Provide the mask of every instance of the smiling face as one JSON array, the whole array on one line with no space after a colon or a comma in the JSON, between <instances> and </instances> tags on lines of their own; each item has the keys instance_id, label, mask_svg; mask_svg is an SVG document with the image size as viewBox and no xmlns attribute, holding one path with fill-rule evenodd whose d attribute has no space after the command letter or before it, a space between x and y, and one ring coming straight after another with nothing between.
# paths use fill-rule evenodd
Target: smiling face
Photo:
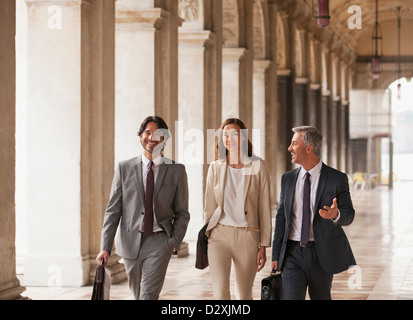
<instances>
[{"instance_id":1,"label":"smiling face","mask_svg":"<svg viewBox=\"0 0 413 320\"><path fill-rule=\"evenodd\" d=\"M159 155L161 151L161 143L165 140L161 132L158 127L157 123L153 122L148 122L145 128L140 137L141 144L144 150L144 154L148 159L152 159Z\"/></svg>"},{"instance_id":2,"label":"smiling face","mask_svg":"<svg viewBox=\"0 0 413 320\"><path fill-rule=\"evenodd\" d=\"M305 146L304 142L302 138L302 132L296 132L293 137L290 145L288 149L292 156L292 163L303 165L307 162L308 158L308 155L311 150L312 146Z\"/></svg>"},{"instance_id":3,"label":"smiling face","mask_svg":"<svg viewBox=\"0 0 413 320\"><path fill-rule=\"evenodd\" d=\"M228 152L234 152L238 153L239 152L240 142L241 133L240 132L240 127L236 124L232 123L224 126L222 134L223 134L223 143Z\"/></svg>"}]
</instances>

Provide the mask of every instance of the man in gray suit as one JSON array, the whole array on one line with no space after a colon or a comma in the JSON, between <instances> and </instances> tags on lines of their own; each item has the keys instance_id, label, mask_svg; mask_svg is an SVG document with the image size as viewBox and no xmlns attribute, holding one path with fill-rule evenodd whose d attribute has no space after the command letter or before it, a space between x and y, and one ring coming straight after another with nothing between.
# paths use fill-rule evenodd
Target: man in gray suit
<instances>
[{"instance_id":1,"label":"man in gray suit","mask_svg":"<svg viewBox=\"0 0 413 320\"><path fill-rule=\"evenodd\" d=\"M185 235L190 217L188 210L188 193L187 176L184 165L175 163L161 155L169 135L168 127L162 118L154 116L145 118L139 129L138 134L144 151L142 155L131 159L120 162L115 171L109 202L105 214L102 231L101 242L101 251L96 259L99 263L103 259L106 267L115 236L116 252L123 258L129 281L129 286L134 295L135 299L148 300L157 300L163 285L167 269L173 250L178 250Z\"/></svg>"}]
</instances>

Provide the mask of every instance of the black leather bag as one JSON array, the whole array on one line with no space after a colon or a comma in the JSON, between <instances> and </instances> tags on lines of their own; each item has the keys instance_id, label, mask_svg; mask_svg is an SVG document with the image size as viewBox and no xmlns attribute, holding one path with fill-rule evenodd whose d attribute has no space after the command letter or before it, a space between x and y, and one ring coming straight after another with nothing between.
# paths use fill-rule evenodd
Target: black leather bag
<instances>
[{"instance_id":1,"label":"black leather bag","mask_svg":"<svg viewBox=\"0 0 413 320\"><path fill-rule=\"evenodd\" d=\"M96 269L94 280L92 295L91 300L109 300L110 298L110 274L108 270L103 266L102 262Z\"/></svg>"},{"instance_id":2,"label":"black leather bag","mask_svg":"<svg viewBox=\"0 0 413 320\"><path fill-rule=\"evenodd\" d=\"M277 274L273 271L270 275L269 277L262 279L261 284L261 300L281 300L282 298L282 284L281 273L277 273Z\"/></svg>"},{"instance_id":3,"label":"black leather bag","mask_svg":"<svg viewBox=\"0 0 413 320\"><path fill-rule=\"evenodd\" d=\"M208 238L205 233L208 225L208 223L206 223L199 232L198 236L196 252L196 258L195 267L198 269L204 269L209 266L207 251L208 243Z\"/></svg>"}]
</instances>

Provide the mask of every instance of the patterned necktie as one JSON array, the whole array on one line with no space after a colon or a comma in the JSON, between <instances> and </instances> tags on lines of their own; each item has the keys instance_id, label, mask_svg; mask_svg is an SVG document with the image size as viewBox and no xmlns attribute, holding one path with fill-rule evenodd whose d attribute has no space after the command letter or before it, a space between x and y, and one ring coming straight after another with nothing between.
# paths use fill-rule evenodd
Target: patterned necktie
<instances>
[{"instance_id":1,"label":"patterned necktie","mask_svg":"<svg viewBox=\"0 0 413 320\"><path fill-rule=\"evenodd\" d=\"M149 166L149 170L148 170L146 187L145 200L145 204L144 225L144 231L145 235L149 235L153 233L153 201L154 179L154 173L152 167L153 163L154 162L150 161Z\"/></svg>"},{"instance_id":2,"label":"patterned necktie","mask_svg":"<svg viewBox=\"0 0 413 320\"><path fill-rule=\"evenodd\" d=\"M308 171L306 174L306 178L304 183L303 196L303 205L302 220L301 239L301 243L302 245L306 245L309 240L310 226L311 213L310 202L310 188L311 190L310 174Z\"/></svg>"}]
</instances>

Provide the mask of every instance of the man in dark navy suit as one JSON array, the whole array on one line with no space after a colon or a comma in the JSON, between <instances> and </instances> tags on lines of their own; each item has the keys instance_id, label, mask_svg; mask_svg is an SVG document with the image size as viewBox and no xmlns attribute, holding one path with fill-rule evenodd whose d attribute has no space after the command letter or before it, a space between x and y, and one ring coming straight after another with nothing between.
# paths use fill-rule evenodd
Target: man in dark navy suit
<instances>
[{"instance_id":1,"label":"man in dark navy suit","mask_svg":"<svg viewBox=\"0 0 413 320\"><path fill-rule=\"evenodd\" d=\"M317 128L305 126L293 128L294 135L291 144L288 149L292 156L292 162L301 166L286 173L282 176L279 206L276 217L272 256L272 266L274 270L281 271L284 299L305 299L307 288L311 299L331 299L331 288L334 274L341 272L356 264L351 248L342 226L351 225L355 214L350 196L347 175L328 166L321 162L320 158L322 137Z\"/></svg>"}]
</instances>

